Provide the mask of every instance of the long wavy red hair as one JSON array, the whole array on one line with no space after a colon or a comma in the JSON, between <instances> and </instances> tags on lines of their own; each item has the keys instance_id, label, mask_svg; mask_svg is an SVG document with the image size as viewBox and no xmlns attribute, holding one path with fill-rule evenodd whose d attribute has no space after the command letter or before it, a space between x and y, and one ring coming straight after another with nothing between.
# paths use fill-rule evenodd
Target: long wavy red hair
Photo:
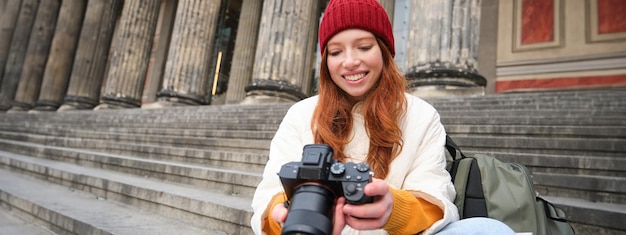
<instances>
[{"instance_id":1,"label":"long wavy red hair","mask_svg":"<svg viewBox=\"0 0 626 235\"><path fill-rule=\"evenodd\" d=\"M405 93L407 85L406 80L397 67L389 50L382 40L376 38L382 53L383 65L380 79L369 92L363 102L363 114L365 122L365 127L370 139L369 151L366 160L377 178L385 179L391 162L400 153L403 144L402 133L398 122L406 110L407 103ZM347 94L332 81L327 64L327 50L324 49L322 57L318 90L319 100L313 115L311 126L313 131L315 142L328 144L333 148L335 160L344 161L348 158L343 151L345 145L349 143L353 120L352 111L354 103Z\"/></svg>"}]
</instances>

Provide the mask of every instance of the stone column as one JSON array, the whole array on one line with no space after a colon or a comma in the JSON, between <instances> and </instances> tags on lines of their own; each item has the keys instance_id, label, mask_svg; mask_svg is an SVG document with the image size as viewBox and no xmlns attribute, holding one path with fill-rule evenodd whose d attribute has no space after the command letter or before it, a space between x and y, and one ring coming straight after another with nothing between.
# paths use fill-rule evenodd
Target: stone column
<instances>
[{"instance_id":1,"label":"stone column","mask_svg":"<svg viewBox=\"0 0 626 235\"><path fill-rule=\"evenodd\" d=\"M41 82L49 52L56 25L60 4L60 0L46 0L41 2L38 8L35 21L28 44L27 51L25 59L14 100L11 105L10 112L27 111L34 107L40 91Z\"/></svg>"},{"instance_id":2,"label":"stone column","mask_svg":"<svg viewBox=\"0 0 626 235\"><path fill-rule=\"evenodd\" d=\"M148 70L148 74L142 96L142 107L148 107L156 101L156 95L160 88L163 75L172 33L174 20L176 16L176 7L178 2L175 0L161 1L160 13L154 39L150 62Z\"/></svg>"},{"instance_id":3,"label":"stone column","mask_svg":"<svg viewBox=\"0 0 626 235\"><path fill-rule=\"evenodd\" d=\"M132 1L124 1L124 5L121 17L117 35L113 40L111 51L112 55L110 61L109 69L104 93L101 99L102 103L94 109L128 108L141 107L141 97L143 90L155 31L157 23L160 4L160 0L134 0Z\"/></svg>"},{"instance_id":4,"label":"stone column","mask_svg":"<svg viewBox=\"0 0 626 235\"><path fill-rule=\"evenodd\" d=\"M406 76L414 94L420 96L462 95L467 94L484 94L484 88L487 80L477 72L477 59L479 34L480 10L480 0L430 0L428 1L410 1L410 26L406 65L407 71Z\"/></svg>"},{"instance_id":5,"label":"stone column","mask_svg":"<svg viewBox=\"0 0 626 235\"><path fill-rule=\"evenodd\" d=\"M208 93L207 89L209 72L210 71L209 64L217 24L218 14L220 7L220 0L180 0L178 5L174 28L164 75L163 83L161 89L157 94L157 98L158 102L152 105L151 108L175 105L193 105L204 104Z\"/></svg>"},{"instance_id":6,"label":"stone column","mask_svg":"<svg viewBox=\"0 0 626 235\"><path fill-rule=\"evenodd\" d=\"M307 36L307 40L310 45L306 46L306 53L303 55L305 59L303 69L303 74L300 85L301 91L305 96L309 96L310 94L317 93L316 90L314 93L312 87L317 67L316 59L319 54L317 50L318 33L319 25L319 21L324 5L320 3L317 8L312 8L311 10L310 19L314 22L307 25L308 29L303 29L308 32ZM315 91L317 88L315 85Z\"/></svg>"},{"instance_id":7,"label":"stone column","mask_svg":"<svg viewBox=\"0 0 626 235\"><path fill-rule=\"evenodd\" d=\"M236 41L234 50L233 61L228 85L228 89L226 93L226 104L234 104L239 103L244 99L246 94L244 89L247 84L251 82L253 68L257 41L259 29L259 23L261 19L262 7L263 1L257 0L243 0L237 31Z\"/></svg>"},{"instance_id":8,"label":"stone column","mask_svg":"<svg viewBox=\"0 0 626 235\"><path fill-rule=\"evenodd\" d=\"M23 65L26 55L26 51L32 28L34 23L38 5L39 5L39 0L23 0L22 3L14 32L12 36L8 57L6 62L4 72L2 75L0 87L0 111L5 111L9 109L14 99L16 90L22 70Z\"/></svg>"},{"instance_id":9,"label":"stone column","mask_svg":"<svg viewBox=\"0 0 626 235\"><path fill-rule=\"evenodd\" d=\"M57 111L63 111L75 109L91 109L98 105L99 101L101 86L106 67L111 40L120 3L120 0L100 0L88 2L77 47L69 83L66 95L64 99L64 103Z\"/></svg>"},{"instance_id":10,"label":"stone column","mask_svg":"<svg viewBox=\"0 0 626 235\"><path fill-rule=\"evenodd\" d=\"M7 62L9 51L11 45L11 41L19 14L22 1L20 0L2 0L1 4L4 6L0 14L0 84L1 84L6 62Z\"/></svg>"},{"instance_id":11,"label":"stone column","mask_svg":"<svg viewBox=\"0 0 626 235\"><path fill-rule=\"evenodd\" d=\"M378 1L383 7L386 11L389 17L391 22L393 23L395 7L395 0L378 0Z\"/></svg>"},{"instance_id":12,"label":"stone column","mask_svg":"<svg viewBox=\"0 0 626 235\"><path fill-rule=\"evenodd\" d=\"M54 111L61 106L64 96L65 96L79 36L87 2L83 0L63 0L60 9L59 16L53 39L51 48L43 76L43 79L38 99L33 110L40 111Z\"/></svg>"},{"instance_id":13,"label":"stone column","mask_svg":"<svg viewBox=\"0 0 626 235\"><path fill-rule=\"evenodd\" d=\"M295 102L307 96L302 88L308 85L312 79L315 56L315 46L317 42L317 38L310 35L317 35L317 31L322 1L265 0L263 6L263 13L259 31L252 83L246 86L247 97L242 103L246 104L255 103Z\"/></svg>"}]
</instances>

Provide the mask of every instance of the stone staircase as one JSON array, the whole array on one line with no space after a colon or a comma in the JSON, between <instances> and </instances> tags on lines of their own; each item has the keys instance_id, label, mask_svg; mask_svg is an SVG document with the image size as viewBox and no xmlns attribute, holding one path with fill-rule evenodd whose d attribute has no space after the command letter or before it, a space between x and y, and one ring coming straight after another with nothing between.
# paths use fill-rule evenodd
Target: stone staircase
<instances>
[{"instance_id":1,"label":"stone staircase","mask_svg":"<svg viewBox=\"0 0 626 235\"><path fill-rule=\"evenodd\" d=\"M524 163L531 171L539 194L566 211L578 234L626 234L626 187L626 89L549 93L513 94L479 97L467 99L456 98L431 100L440 112L446 130L467 153L488 153L504 161Z\"/></svg>"},{"instance_id":2,"label":"stone staircase","mask_svg":"<svg viewBox=\"0 0 626 235\"><path fill-rule=\"evenodd\" d=\"M267 159L269 143L289 104L245 106L238 105L179 107L150 110L137 109L38 113L0 113L0 210L40 226L55 234L252 234L249 224L251 214L250 201ZM626 89L492 95L477 97L428 99L440 112L446 130L467 153L485 152L507 161L521 162L531 168L539 192L567 212L578 234L623 234L626 230L626 175Z\"/></svg>"}]
</instances>

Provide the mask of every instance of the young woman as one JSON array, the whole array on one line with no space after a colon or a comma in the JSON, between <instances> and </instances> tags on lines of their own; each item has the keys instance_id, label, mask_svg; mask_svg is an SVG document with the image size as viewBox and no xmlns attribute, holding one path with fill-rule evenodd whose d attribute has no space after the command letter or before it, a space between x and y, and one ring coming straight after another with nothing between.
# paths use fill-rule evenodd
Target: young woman
<instances>
[{"instance_id":1,"label":"young woman","mask_svg":"<svg viewBox=\"0 0 626 235\"><path fill-rule=\"evenodd\" d=\"M287 199L277 174L284 163L301 160L304 145L315 143L329 144L333 149L335 159L344 162L367 162L374 173L374 180L363 189L365 194L374 198L374 202L360 205L348 204L342 196L337 200L333 216L334 234L430 234L439 232L450 223L458 220L458 211L452 201L456 195L447 170L444 151L446 133L436 110L426 102L406 93L406 80L398 69L393 59L395 52L391 23L385 11L376 0L332 0L327 7L319 29L319 39L322 55L318 95L296 103L289 109L271 143L269 160L266 166L262 181L257 187L252 204L254 212L251 222L252 227L256 234L279 234L288 211L284 204ZM498 234L512 233L505 225L496 221L486 221L495 225L486 228ZM467 226L460 224L449 228L467 234L468 226L479 224L475 222Z\"/></svg>"}]
</instances>

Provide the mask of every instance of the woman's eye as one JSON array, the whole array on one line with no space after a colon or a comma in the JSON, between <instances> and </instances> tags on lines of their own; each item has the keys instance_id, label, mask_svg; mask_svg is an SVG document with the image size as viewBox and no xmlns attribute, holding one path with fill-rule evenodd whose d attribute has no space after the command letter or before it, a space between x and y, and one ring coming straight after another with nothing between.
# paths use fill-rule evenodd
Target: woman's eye
<instances>
[{"instance_id":1,"label":"woman's eye","mask_svg":"<svg viewBox=\"0 0 626 235\"><path fill-rule=\"evenodd\" d=\"M360 49L358 50L367 51L369 50L373 47L371 46L362 46L358 48Z\"/></svg>"},{"instance_id":2,"label":"woman's eye","mask_svg":"<svg viewBox=\"0 0 626 235\"><path fill-rule=\"evenodd\" d=\"M342 52L340 51L333 51L329 52L329 55L332 56L336 56L340 54Z\"/></svg>"}]
</instances>

